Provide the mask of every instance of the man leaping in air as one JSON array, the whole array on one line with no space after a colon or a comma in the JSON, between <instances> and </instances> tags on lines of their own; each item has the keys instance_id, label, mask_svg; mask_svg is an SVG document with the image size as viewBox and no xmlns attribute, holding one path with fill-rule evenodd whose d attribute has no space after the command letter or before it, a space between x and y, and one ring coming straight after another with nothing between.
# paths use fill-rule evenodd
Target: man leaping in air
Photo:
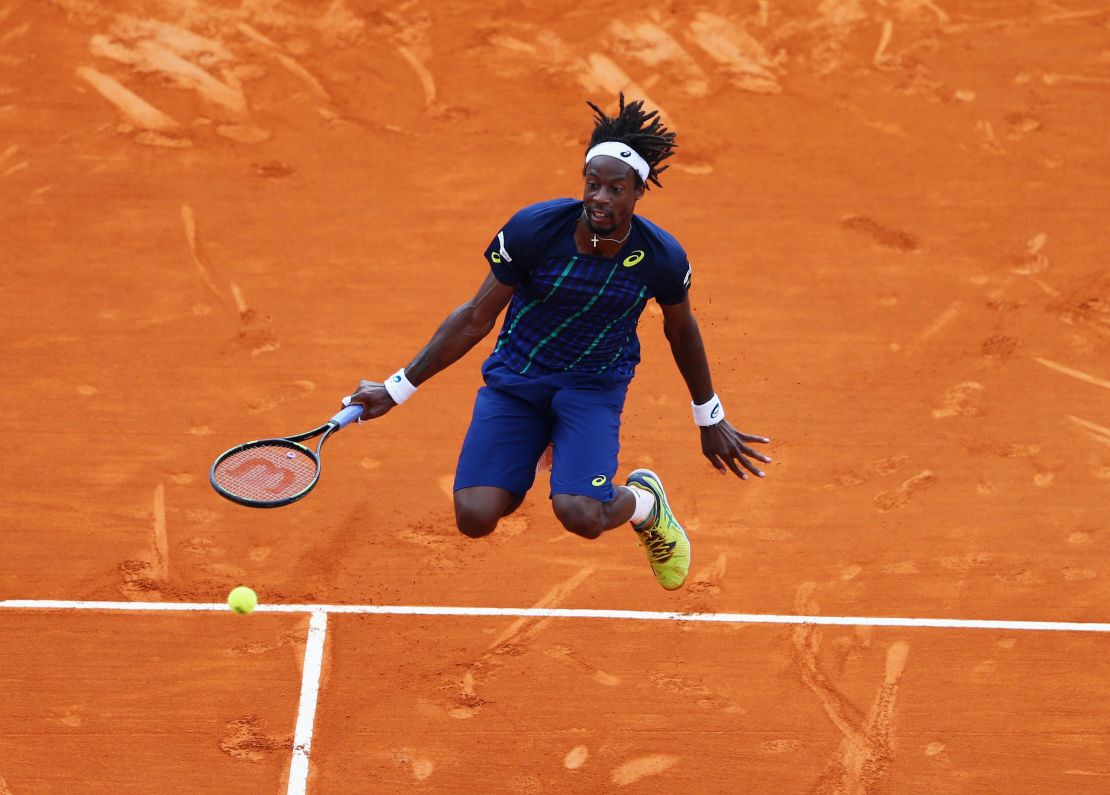
<instances>
[{"instance_id":1,"label":"man leaping in air","mask_svg":"<svg viewBox=\"0 0 1110 795\"><path fill-rule=\"evenodd\" d=\"M673 153L676 135L639 101L626 103L621 95L618 115L610 117L592 103L594 126L585 157L583 199L555 199L525 207L510 218L484 251L490 272L472 298L452 312L411 362L382 383L363 380L348 400L364 406L363 419L377 418L412 396L418 386L459 359L489 334L502 310L509 306L493 349L481 368L486 385L479 389L453 484L456 521L459 531L475 539L491 533L501 518L517 510L534 481L537 462L551 444L551 503L557 519L571 532L588 539L630 521L659 583L668 590L681 587L690 567L690 543L668 502L660 477L648 468L629 472L625 485L613 486L618 463L620 421L627 389L641 358L636 326L649 299L661 305L665 336L692 398L692 411L706 458L722 473L765 475L752 461L772 460L747 445L770 440L739 432L726 420L722 402L715 393L702 338L689 301L691 270L685 251L668 232L634 212L650 183L660 187L661 163Z\"/></svg>"}]
</instances>

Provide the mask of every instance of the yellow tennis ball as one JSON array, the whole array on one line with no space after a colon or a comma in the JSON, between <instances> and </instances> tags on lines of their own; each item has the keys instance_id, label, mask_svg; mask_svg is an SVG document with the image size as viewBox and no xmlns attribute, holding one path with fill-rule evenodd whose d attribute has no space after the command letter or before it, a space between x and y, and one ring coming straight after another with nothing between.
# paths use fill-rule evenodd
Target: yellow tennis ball
<instances>
[{"instance_id":1,"label":"yellow tennis ball","mask_svg":"<svg viewBox=\"0 0 1110 795\"><path fill-rule=\"evenodd\" d=\"M231 591L227 600L229 607L236 613L245 615L250 613L254 610L258 603L258 599L256 593L250 588L246 586L238 586Z\"/></svg>"}]
</instances>

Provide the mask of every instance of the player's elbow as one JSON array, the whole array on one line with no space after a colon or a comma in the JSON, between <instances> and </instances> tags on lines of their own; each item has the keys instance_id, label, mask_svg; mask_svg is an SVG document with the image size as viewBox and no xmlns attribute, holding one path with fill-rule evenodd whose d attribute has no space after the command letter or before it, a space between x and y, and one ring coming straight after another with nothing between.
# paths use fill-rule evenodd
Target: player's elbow
<instances>
[{"instance_id":1,"label":"player's elbow","mask_svg":"<svg viewBox=\"0 0 1110 795\"><path fill-rule=\"evenodd\" d=\"M700 339L700 332L695 318L689 313L673 315L668 314L664 316L663 329L665 337L672 346Z\"/></svg>"},{"instance_id":2,"label":"player's elbow","mask_svg":"<svg viewBox=\"0 0 1110 795\"><path fill-rule=\"evenodd\" d=\"M476 319L469 324L465 332L467 337L471 338L475 343L486 337L491 331L495 324L495 317L488 319Z\"/></svg>"},{"instance_id":3,"label":"player's elbow","mask_svg":"<svg viewBox=\"0 0 1110 795\"><path fill-rule=\"evenodd\" d=\"M470 302L459 307L454 313L455 325L459 334L475 343L487 336L495 324L496 316L490 317L482 313L478 307Z\"/></svg>"},{"instance_id":4,"label":"player's elbow","mask_svg":"<svg viewBox=\"0 0 1110 795\"><path fill-rule=\"evenodd\" d=\"M480 317L471 304L463 304L453 311L441 326L440 333L444 334L446 338L457 341L465 341L467 345L467 350L487 335L493 326L493 320Z\"/></svg>"},{"instance_id":5,"label":"player's elbow","mask_svg":"<svg viewBox=\"0 0 1110 795\"><path fill-rule=\"evenodd\" d=\"M663 328L665 338L672 346L680 344L689 338L689 327L679 323L669 323L665 322Z\"/></svg>"}]
</instances>

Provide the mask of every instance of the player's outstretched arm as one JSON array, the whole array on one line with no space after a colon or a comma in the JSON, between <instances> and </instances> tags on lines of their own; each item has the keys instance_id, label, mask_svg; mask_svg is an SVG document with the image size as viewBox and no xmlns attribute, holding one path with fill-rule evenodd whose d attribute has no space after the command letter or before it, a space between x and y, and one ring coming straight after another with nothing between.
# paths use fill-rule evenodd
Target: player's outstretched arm
<instances>
[{"instance_id":1,"label":"player's outstretched arm","mask_svg":"<svg viewBox=\"0 0 1110 795\"><path fill-rule=\"evenodd\" d=\"M730 471L742 479L748 479L747 471L761 478L766 474L754 464L751 458L768 464L772 459L750 448L749 443L769 443L768 438L743 433L734 428L723 416L723 409L715 394L707 358L699 328L687 297L681 304L661 305L664 318L664 331L677 366L687 385L695 406L704 407L704 422L698 419L703 454L722 475ZM719 412L719 419L713 414Z\"/></svg>"},{"instance_id":2,"label":"player's outstretched arm","mask_svg":"<svg viewBox=\"0 0 1110 795\"><path fill-rule=\"evenodd\" d=\"M491 331L499 315L511 298L514 288L499 281L490 273L473 297L448 315L431 338L404 370L404 375L414 388L460 359ZM350 398L350 402L365 406L361 419L366 420L382 416L397 404L383 383L363 380Z\"/></svg>"}]
</instances>

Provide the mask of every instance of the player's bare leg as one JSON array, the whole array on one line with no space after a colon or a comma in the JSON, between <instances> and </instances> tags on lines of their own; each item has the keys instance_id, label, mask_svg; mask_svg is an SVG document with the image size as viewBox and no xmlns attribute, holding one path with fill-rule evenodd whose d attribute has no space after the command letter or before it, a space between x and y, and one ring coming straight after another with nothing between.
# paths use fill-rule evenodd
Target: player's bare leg
<instances>
[{"instance_id":1,"label":"player's bare leg","mask_svg":"<svg viewBox=\"0 0 1110 795\"><path fill-rule=\"evenodd\" d=\"M636 501L632 493L626 488L617 488L613 499L604 503L587 496L562 494L553 495L552 500L553 509L556 516L567 530L586 539L595 539L608 530L628 522L631 518Z\"/></svg>"},{"instance_id":2,"label":"player's bare leg","mask_svg":"<svg viewBox=\"0 0 1110 795\"><path fill-rule=\"evenodd\" d=\"M456 524L461 533L472 538L480 538L492 532L501 518L514 512L522 503L524 495L517 495L500 488L487 486L477 486L460 489L454 493L454 503Z\"/></svg>"}]
</instances>

